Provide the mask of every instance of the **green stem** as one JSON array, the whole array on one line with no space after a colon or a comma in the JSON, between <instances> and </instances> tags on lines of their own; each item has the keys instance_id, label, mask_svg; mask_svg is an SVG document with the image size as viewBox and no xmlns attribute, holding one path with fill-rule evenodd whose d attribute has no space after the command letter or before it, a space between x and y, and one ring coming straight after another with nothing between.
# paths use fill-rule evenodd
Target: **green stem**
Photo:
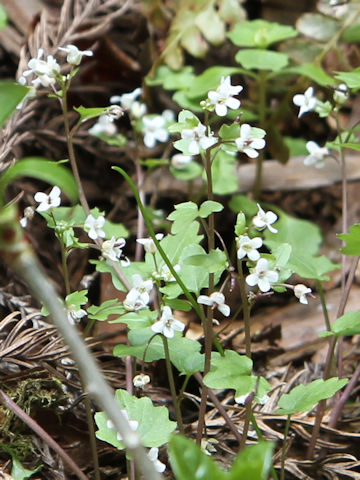
<instances>
[{"instance_id":1,"label":"green stem","mask_svg":"<svg viewBox=\"0 0 360 480\"><path fill-rule=\"evenodd\" d=\"M167 338L163 335L161 335L162 340L163 340L165 355L166 366L170 389L173 401L177 423L178 423L179 430L181 434L184 434L184 429L182 417L179 403L177 399L175 384L173 375L171 362L170 360L170 356Z\"/></svg>"},{"instance_id":2,"label":"green stem","mask_svg":"<svg viewBox=\"0 0 360 480\"><path fill-rule=\"evenodd\" d=\"M203 326L205 342L204 376L210 371L212 346L213 342L213 308L209 305L206 310L207 312L206 317L203 321ZM202 437L205 421L206 408L208 393L208 389L205 385L202 390L196 441L200 445ZM210 150L205 151L205 158L204 160L207 179L207 200L213 200L211 158ZM214 213L211 213L208 219L208 250L209 252L215 248L215 228ZM208 297L214 292L214 275L212 272L209 277Z\"/></svg>"},{"instance_id":3,"label":"green stem","mask_svg":"<svg viewBox=\"0 0 360 480\"><path fill-rule=\"evenodd\" d=\"M267 80L267 72L263 70L259 72L259 101L258 105L259 117L259 125L261 129L266 129L266 102ZM254 198L255 200L260 198L262 187L262 173L264 157L264 152L260 151L256 161L256 170L253 191Z\"/></svg>"},{"instance_id":4,"label":"green stem","mask_svg":"<svg viewBox=\"0 0 360 480\"><path fill-rule=\"evenodd\" d=\"M246 355L251 359L251 330L250 313L249 304L246 292L245 280L243 272L242 261L238 259L238 280L243 310L244 327Z\"/></svg>"},{"instance_id":5,"label":"green stem","mask_svg":"<svg viewBox=\"0 0 360 480\"><path fill-rule=\"evenodd\" d=\"M317 280L317 285L321 303L327 331L331 331L331 326L327 308L325 296L321 280Z\"/></svg>"},{"instance_id":6,"label":"green stem","mask_svg":"<svg viewBox=\"0 0 360 480\"><path fill-rule=\"evenodd\" d=\"M253 412L251 412L251 422L253 426L253 427L257 434L260 441L264 441L264 439L261 431L257 423L255 416ZM272 462L271 469L271 475L272 473L273 480L279 480L278 477L277 473Z\"/></svg>"},{"instance_id":7,"label":"green stem","mask_svg":"<svg viewBox=\"0 0 360 480\"><path fill-rule=\"evenodd\" d=\"M111 168L120 173L126 180L129 184L133 192L135 198L140 208L142 214L144 218L146 226L151 237L160 255L168 267L171 273L182 290L184 294L191 304L197 314L199 318L203 319L203 314L201 309L193 296L189 291L175 270L171 262L164 251L159 242L156 238L154 229L153 229L151 221L144 206L141 201L136 187L134 183L127 173L120 167L115 166Z\"/></svg>"},{"instance_id":8,"label":"green stem","mask_svg":"<svg viewBox=\"0 0 360 480\"><path fill-rule=\"evenodd\" d=\"M245 409L245 414L243 430L242 435L242 439L240 445L240 450L244 449L245 448L251 419L252 407L252 400L246 404Z\"/></svg>"},{"instance_id":9,"label":"green stem","mask_svg":"<svg viewBox=\"0 0 360 480\"><path fill-rule=\"evenodd\" d=\"M44 304L50 313L53 321L68 346L69 350L77 365L87 391L94 399L100 409L104 411L122 437L125 446L134 459L143 475L150 480L158 480L162 478L155 469L142 446L139 434L132 430L114 397L114 392L106 382L100 369L78 332L75 326L68 322L65 306L58 296L52 284L42 271L33 251L25 237L17 220L18 216L16 207L4 209L0 212L0 248L3 261L27 282L35 298Z\"/></svg>"},{"instance_id":10,"label":"green stem","mask_svg":"<svg viewBox=\"0 0 360 480\"><path fill-rule=\"evenodd\" d=\"M284 480L285 478L285 465L287 446L287 440L290 426L291 416L292 415L288 415L287 418L285 426L283 443L282 447L281 460L281 465L280 480Z\"/></svg>"}]
</instances>

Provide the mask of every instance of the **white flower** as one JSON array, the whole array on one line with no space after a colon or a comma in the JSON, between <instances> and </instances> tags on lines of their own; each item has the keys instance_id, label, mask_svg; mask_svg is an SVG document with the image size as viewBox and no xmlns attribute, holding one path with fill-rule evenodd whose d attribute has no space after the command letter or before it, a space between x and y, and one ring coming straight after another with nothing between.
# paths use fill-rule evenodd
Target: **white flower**
<instances>
[{"instance_id":1,"label":"white flower","mask_svg":"<svg viewBox=\"0 0 360 480\"><path fill-rule=\"evenodd\" d=\"M20 224L24 229L27 225L29 219L30 220L32 219L34 215L34 211L33 207L29 206L24 209L24 215L20 220Z\"/></svg>"},{"instance_id":2,"label":"white flower","mask_svg":"<svg viewBox=\"0 0 360 480\"><path fill-rule=\"evenodd\" d=\"M115 262L121 260L122 253L122 249L125 245L126 244L125 239L121 238L115 239L114 235L110 240L108 240L104 241L101 247L101 251L104 258L108 259ZM128 262L124 262L127 263L128 265Z\"/></svg>"},{"instance_id":3,"label":"white flower","mask_svg":"<svg viewBox=\"0 0 360 480\"><path fill-rule=\"evenodd\" d=\"M150 328L156 333L160 333L169 338L174 338L174 331L184 331L185 326L182 322L178 320L173 316L171 308L167 306L164 306L161 318L155 323Z\"/></svg>"},{"instance_id":4,"label":"white flower","mask_svg":"<svg viewBox=\"0 0 360 480\"><path fill-rule=\"evenodd\" d=\"M323 168L325 164L325 159L329 154L329 150L325 147L320 147L315 141L310 141L305 144L307 149L310 154L304 160L304 165L309 166L314 165L318 169Z\"/></svg>"},{"instance_id":5,"label":"white flower","mask_svg":"<svg viewBox=\"0 0 360 480\"><path fill-rule=\"evenodd\" d=\"M151 461L154 465L155 470L160 473L164 472L166 468L166 465L159 460L158 459L159 448L153 447L149 450L148 455L148 456Z\"/></svg>"},{"instance_id":6,"label":"white flower","mask_svg":"<svg viewBox=\"0 0 360 480\"><path fill-rule=\"evenodd\" d=\"M117 133L117 128L115 124L113 122L113 118L108 115L104 114L99 116L98 121L89 129L89 133L94 136L98 135L113 136Z\"/></svg>"},{"instance_id":7,"label":"white flower","mask_svg":"<svg viewBox=\"0 0 360 480\"><path fill-rule=\"evenodd\" d=\"M138 97L142 94L142 88L136 88L134 91L120 95L115 95L111 97L110 98L110 103L120 103L121 107L124 109L129 110Z\"/></svg>"},{"instance_id":8,"label":"white flower","mask_svg":"<svg viewBox=\"0 0 360 480\"><path fill-rule=\"evenodd\" d=\"M258 285L259 289L263 292L269 291L271 287L271 283L274 283L278 281L279 276L277 272L269 269L269 264L268 259L260 258L257 263L251 274L246 277L246 283L251 286Z\"/></svg>"},{"instance_id":9,"label":"white flower","mask_svg":"<svg viewBox=\"0 0 360 480\"><path fill-rule=\"evenodd\" d=\"M149 238L142 238L135 240L139 243L143 245L146 252L154 254L157 251L156 246L152 238L151 237ZM159 233L155 235L155 236L158 241L161 241L164 236L163 234Z\"/></svg>"},{"instance_id":10,"label":"white flower","mask_svg":"<svg viewBox=\"0 0 360 480\"><path fill-rule=\"evenodd\" d=\"M341 105L347 101L349 97L349 89L348 87L344 82L336 87L333 96L333 98L335 102Z\"/></svg>"},{"instance_id":11,"label":"white flower","mask_svg":"<svg viewBox=\"0 0 360 480\"><path fill-rule=\"evenodd\" d=\"M243 395L242 395L235 398L234 399L236 403L243 405L245 405L246 402L249 397L250 397L251 393ZM258 404L263 405L267 403L267 401L271 398L267 395L264 395L262 398L258 399L257 398L257 403L260 403Z\"/></svg>"},{"instance_id":12,"label":"white flower","mask_svg":"<svg viewBox=\"0 0 360 480\"><path fill-rule=\"evenodd\" d=\"M67 317L70 324L74 325L79 322L81 318L87 315L87 312L83 309L79 308L74 305L71 305L67 306Z\"/></svg>"},{"instance_id":13,"label":"white flower","mask_svg":"<svg viewBox=\"0 0 360 480\"><path fill-rule=\"evenodd\" d=\"M256 261L260 258L260 254L257 249L261 247L263 243L261 237L256 237L251 239L246 235L241 235L237 240L237 248L238 246L237 255L238 259L244 258L246 255L251 261Z\"/></svg>"},{"instance_id":14,"label":"white flower","mask_svg":"<svg viewBox=\"0 0 360 480\"><path fill-rule=\"evenodd\" d=\"M88 234L89 237L93 240L95 240L100 237L100 238L104 238L105 237L105 233L102 229L105 223L105 219L102 215L96 218L91 214L89 214L85 221L84 225L84 229Z\"/></svg>"},{"instance_id":15,"label":"white flower","mask_svg":"<svg viewBox=\"0 0 360 480\"><path fill-rule=\"evenodd\" d=\"M191 129L186 129L182 130L181 134L181 138L190 141L188 148L188 150L192 155L196 155L200 153L201 149L205 150L215 144L217 140L213 137L213 133L210 133L207 137L206 132L206 128L203 124L199 122L197 126Z\"/></svg>"},{"instance_id":16,"label":"white flower","mask_svg":"<svg viewBox=\"0 0 360 480\"><path fill-rule=\"evenodd\" d=\"M295 105L300 107L300 112L299 110L298 118L299 118L305 113L311 111L315 109L317 103L317 99L314 95L314 89L313 87L309 87L305 92L304 94L296 94L293 98L293 102Z\"/></svg>"},{"instance_id":17,"label":"white flower","mask_svg":"<svg viewBox=\"0 0 360 480\"><path fill-rule=\"evenodd\" d=\"M124 408L123 410L122 408L121 413L125 418L128 422L131 429L131 430L136 431L139 425L139 422L135 420L130 420L130 418L128 413ZM107 420L107 421L106 425L108 429L114 430L116 428L111 420ZM118 431L117 433L117 439L118 441L122 441L122 437Z\"/></svg>"},{"instance_id":18,"label":"white flower","mask_svg":"<svg viewBox=\"0 0 360 480\"><path fill-rule=\"evenodd\" d=\"M150 299L149 295L145 292L144 294L135 288L132 288L127 294L125 300L123 301L123 305L126 310L131 311L137 311L146 308Z\"/></svg>"},{"instance_id":19,"label":"white flower","mask_svg":"<svg viewBox=\"0 0 360 480\"><path fill-rule=\"evenodd\" d=\"M207 305L212 307L213 309L216 308L225 316L229 316L230 314L230 307L224 303L225 301L225 296L220 292L213 292L210 296L202 295L198 296L197 303Z\"/></svg>"},{"instance_id":20,"label":"white flower","mask_svg":"<svg viewBox=\"0 0 360 480\"><path fill-rule=\"evenodd\" d=\"M188 164L192 162L193 158L192 156L186 155L179 153L174 155L171 159L171 165L175 168L179 170L183 170Z\"/></svg>"},{"instance_id":21,"label":"white flower","mask_svg":"<svg viewBox=\"0 0 360 480\"><path fill-rule=\"evenodd\" d=\"M168 266L166 264L161 267L160 272L154 272L153 275L154 278L160 279L166 282L170 282L175 281L175 278L171 272ZM181 269L181 265L177 264L173 266L173 267L176 273L178 273Z\"/></svg>"},{"instance_id":22,"label":"white flower","mask_svg":"<svg viewBox=\"0 0 360 480\"><path fill-rule=\"evenodd\" d=\"M60 71L60 66L54 58L53 56L49 55L46 61L41 59L44 54L44 51L41 47L38 51L37 57L29 60L28 64L29 70L23 71L22 78L26 77L33 74L38 77L31 82L35 85L42 84L45 88L56 82L56 76Z\"/></svg>"},{"instance_id":23,"label":"white flower","mask_svg":"<svg viewBox=\"0 0 360 480\"><path fill-rule=\"evenodd\" d=\"M153 283L150 279L144 281L140 275L135 273L132 277L133 287L137 289L140 293L147 293L151 291L153 287Z\"/></svg>"},{"instance_id":24,"label":"white flower","mask_svg":"<svg viewBox=\"0 0 360 480\"><path fill-rule=\"evenodd\" d=\"M226 116L228 108L233 109L238 109L240 106L240 100L233 98L234 95L238 95L244 88L240 86L231 86L231 76L222 77L220 84L216 90L217 91L208 91L208 97L211 104L215 106L215 111L218 116Z\"/></svg>"},{"instance_id":25,"label":"white flower","mask_svg":"<svg viewBox=\"0 0 360 480\"><path fill-rule=\"evenodd\" d=\"M276 222L278 217L277 216L274 212L270 211L265 212L260 206L261 205L257 204L258 208L258 212L256 216L254 217L252 222L255 227L259 229L263 229L267 227L272 233L276 233L279 231L270 225Z\"/></svg>"},{"instance_id":26,"label":"white flower","mask_svg":"<svg viewBox=\"0 0 360 480\"><path fill-rule=\"evenodd\" d=\"M151 148L155 147L156 141L165 142L169 139L169 134L166 128L166 119L162 116L159 115L154 117L144 116L142 120L143 122L143 126L142 131L144 135L144 139L143 140L146 147Z\"/></svg>"},{"instance_id":27,"label":"white flower","mask_svg":"<svg viewBox=\"0 0 360 480\"><path fill-rule=\"evenodd\" d=\"M120 118L124 115L124 111L120 106L116 105L111 105L107 110L106 114L112 121L116 120Z\"/></svg>"},{"instance_id":28,"label":"white flower","mask_svg":"<svg viewBox=\"0 0 360 480\"><path fill-rule=\"evenodd\" d=\"M308 301L306 296L307 294L311 294L312 290L304 285L305 284L296 284L294 288L294 293L297 298L298 298L300 303L304 304L308 304Z\"/></svg>"},{"instance_id":29,"label":"white flower","mask_svg":"<svg viewBox=\"0 0 360 480\"><path fill-rule=\"evenodd\" d=\"M236 144L238 150L246 154L250 158L254 158L258 157L259 153L257 150L264 149L266 142L262 137L264 137L266 133L264 130L257 128L256 129L252 127L248 124L243 124L240 129L240 137L234 140ZM262 136L260 137L256 135Z\"/></svg>"},{"instance_id":30,"label":"white flower","mask_svg":"<svg viewBox=\"0 0 360 480\"><path fill-rule=\"evenodd\" d=\"M74 45L69 44L65 47L59 47L59 50L63 51L67 53L67 62L72 65L76 66L80 64L83 56L87 56L89 57L93 56L93 52L89 50L82 51L80 50Z\"/></svg>"},{"instance_id":31,"label":"white flower","mask_svg":"<svg viewBox=\"0 0 360 480\"><path fill-rule=\"evenodd\" d=\"M150 383L150 379L149 375L147 375L140 373L142 374L136 375L133 379L133 385L137 388L143 388L148 384Z\"/></svg>"},{"instance_id":32,"label":"white flower","mask_svg":"<svg viewBox=\"0 0 360 480\"><path fill-rule=\"evenodd\" d=\"M40 203L36 210L36 211L40 212L44 212L50 210L48 209L54 208L59 206L61 202L61 197L60 199L61 191L58 186L54 186L48 195L42 192L37 192L34 196L35 201Z\"/></svg>"}]
</instances>

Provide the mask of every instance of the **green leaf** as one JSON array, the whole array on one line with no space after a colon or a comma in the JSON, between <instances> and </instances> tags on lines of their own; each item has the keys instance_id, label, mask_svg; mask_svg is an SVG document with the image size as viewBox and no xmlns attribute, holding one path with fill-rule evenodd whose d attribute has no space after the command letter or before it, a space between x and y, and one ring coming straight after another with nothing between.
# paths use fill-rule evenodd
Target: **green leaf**
<instances>
[{"instance_id":1,"label":"green leaf","mask_svg":"<svg viewBox=\"0 0 360 480\"><path fill-rule=\"evenodd\" d=\"M0 103L1 107L0 114L0 128L6 120L15 110L17 106L23 99L29 91L29 88L13 82L0 81ZM0 9L0 29L1 27L1 13L4 9Z\"/></svg>"},{"instance_id":2,"label":"green leaf","mask_svg":"<svg viewBox=\"0 0 360 480\"><path fill-rule=\"evenodd\" d=\"M342 39L344 42L351 43L359 43L360 41L360 24L358 23L353 25L352 25L345 30L342 35Z\"/></svg>"},{"instance_id":3,"label":"green leaf","mask_svg":"<svg viewBox=\"0 0 360 480\"><path fill-rule=\"evenodd\" d=\"M290 394L283 394L279 400L278 405L281 408L275 413L280 414L291 415L295 413L306 412L310 410L320 401L331 397L348 383L348 379L339 379L336 377L323 381L322 379L316 380L306 385L299 385L291 390Z\"/></svg>"},{"instance_id":4,"label":"green leaf","mask_svg":"<svg viewBox=\"0 0 360 480\"><path fill-rule=\"evenodd\" d=\"M127 325L130 330L141 329L146 328L152 325L156 320L158 315L157 311L153 311L148 309L141 309L140 311L134 312L129 312L121 316L117 319L109 321L109 323L122 323Z\"/></svg>"},{"instance_id":5,"label":"green leaf","mask_svg":"<svg viewBox=\"0 0 360 480\"><path fill-rule=\"evenodd\" d=\"M337 237L346 242L347 245L341 249L342 253L349 255L355 255L360 256L360 224L356 224L349 227L349 233L338 234Z\"/></svg>"},{"instance_id":6,"label":"green leaf","mask_svg":"<svg viewBox=\"0 0 360 480\"><path fill-rule=\"evenodd\" d=\"M272 457L274 446L275 445L271 442L260 441L258 444L245 448L237 455L229 472L228 480L237 480L241 479L252 480L264 480L268 479L272 463Z\"/></svg>"},{"instance_id":7,"label":"green leaf","mask_svg":"<svg viewBox=\"0 0 360 480\"><path fill-rule=\"evenodd\" d=\"M178 435L171 437L169 444L170 464L177 480L224 480L227 478L227 474L222 470L218 466L212 458L204 453L198 445L194 441Z\"/></svg>"},{"instance_id":8,"label":"green leaf","mask_svg":"<svg viewBox=\"0 0 360 480\"><path fill-rule=\"evenodd\" d=\"M192 84L196 77L197 76L193 73L194 69L192 66L186 66L181 69L177 71L172 69L164 65L160 65L156 70L155 75L152 79L149 75L145 79L145 83L150 86L157 86L162 85L164 89L169 90L178 90L185 89Z\"/></svg>"},{"instance_id":9,"label":"green leaf","mask_svg":"<svg viewBox=\"0 0 360 480\"><path fill-rule=\"evenodd\" d=\"M2 4L0 4L0 30L4 29L7 25L7 15L5 10Z\"/></svg>"},{"instance_id":10,"label":"green leaf","mask_svg":"<svg viewBox=\"0 0 360 480\"><path fill-rule=\"evenodd\" d=\"M53 185L57 185L68 197L74 204L77 201L78 197L77 185L71 172L60 164L40 157L28 157L18 161L9 167L1 177L0 182L0 198L3 197L6 188L16 179L20 177L30 177L45 181Z\"/></svg>"},{"instance_id":11,"label":"green leaf","mask_svg":"<svg viewBox=\"0 0 360 480\"><path fill-rule=\"evenodd\" d=\"M326 16L316 13L305 13L298 19L296 23L296 27L302 34L315 40L321 42L327 42L332 39L339 29L340 25L338 21L330 17Z\"/></svg>"},{"instance_id":12,"label":"green leaf","mask_svg":"<svg viewBox=\"0 0 360 480\"><path fill-rule=\"evenodd\" d=\"M143 328L130 331L128 337L132 345L125 345L119 344L114 349L114 355L121 357L129 355L133 356L143 361L146 350L145 361L150 362L157 360L164 359L165 355L163 341L160 335L155 336L150 343L147 342L154 336L154 332L149 328ZM175 334L175 337L168 339L170 359L174 366L179 370L180 374L192 374L198 371L203 371L204 365L204 356L200 354L201 344L194 340L183 337L181 334Z\"/></svg>"},{"instance_id":13,"label":"green leaf","mask_svg":"<svg viewBox=\"0 0 360 480\"><path fill-rule=\"evenodd\" d=\"M250 394L257 389L255 397L257 401L262 398L270 388L270 384L264 379L251 375L252 371L253 363L251 359L244 355L240 355L232 350L225 350L225 355L220 357L214 358L211 363L211 368L209 373L205 375L204 382L209 388L222 389L235 389L235 398Z\"/></svg>"},{"instance_id":14,"label":"green leaf","mask_svg":"<svg viewBox=\"0 0 360 480\"><path fill-rule=\"evenodd\" d=\"M348 87L356 89L360 88L360 67L357 68L350 72L338 72L335 76L336 79L347 84Z\"/></svg>"},{"instance_id":15,"label":"green leaf","mask_svg":"<svg viewBox=\"0 0 360 480\"><path fill-rule=\"evenodd\" d=\"M299 75L302 75L310 79L315 82L319 85L326 87L330 84L334 83L334 79L330 76L320 67L316 65L309 63L304 63L304 64L288 68L282 73L295 73Z\"/></svg>"},{"instance_id":16,"label":"green leaf","mask_svg":"<svg viewBox=\"0 0 360 480\"><path fill-rule=\"evenodd\" d=\"M283 53L265 50L255 49L243 49L238 52L235 57L235 60L239 63L245 68L251 70L251 69L276 71L277 72L286 67L289 61L288 56Z\"/></svg>"},{"instance_id":17,"label":"green leaf","mask_svg":"<svg viewBox=\"0 0 360 480\"><path fill-rule=\"evenodd\" d=\"M118 223L114 223L109 220L106 219L103 229L105 233L106 237L104 238L111 238L113 235L116 239L119 238L128 238L130 233L129 232L124 225Z\"/></svg>"},{"instance_id":18,"label":"green leaf","mask_svg":"<svg viewBox=\"0 0 360 480\"><path fill-rule=\"evenodd\" d=\"M168 442L171 434L176 429L176 422L170 421L168 409L164 406L154 407L149 397L137 398L131 395L126 391L120 389L115 392L116 399L120 406L128 412L130 419L138 421L139 425L136 431L140 436L142 444L146 447L158 447ZM116 430L107 428L107 418L104 412L99 412L95 414L95 421L99 429L96 433L97 438L105 441L115 446L119 449L124 449L123 443L117 440Z\"/></svg>"},{"instance_id":19,"label":"green leaf","mask_svg":"<svg viewBox=\"0 0 360 480\"><path fill-rule=\"evenodd\" d=\"M220 149L216 155L211 167L212 171L213 185L213 192L217 195L225 195L233 193L239 189L238 180L236 172L236 157Z\"/></svg>"},{"instance_id":20,"label":"green leaf","mask_svg":"<svg viewBox=\"0 0 360 480\"><path fill-rule=\"evenodd\" d=\"M186 95L190 98L195 98L200 97L202 98L207 97L208 92L211 90L216 90L220 83L222 77L231 76L237 74L242 73L242 69L239 69L239 67L227 67L215 66L207 69L200 75L193 79L191 83L187 83Z\"/></svg>"},{"instance_id":21,"label":"green leaf","mask_svg":"<svg viewBox=\"0 0 360 480\"><path fill-rule=\"evenodd\" d=\"M201 267L186 264L187 258L196 255L205 255L205 251L199 244L190 244L183 249L179 258L180 270L178 274L188 290L195 293L198 296L203 288L208 287L209 276L207 270ZM172 282L164 287L159 288L161 292L171 299L175 298L183 293L180 286L176 282ZM215 282L217 282L219 275L215 275Z\"/></svg>"},{"instance_id":22,"label":"green leaf","mask_svg":"<svg viewBox=\"0 0 360 480\"><path fill-rule=\"evenodd\" d=\"M253 217L257 214L258 210L258 208L256 202L255 202L244 195L233 195L229 203L229 208L236 213L242 212L248 217Z\"/></svg>"},{"instance_id":23,"label":"green leaf","mask_svg":"<svg viewBox=\"0 0 360 480\"><path fill-rule=\"evenodd\" d=\"M81 106L79 107L74 107L74 109L80 116L80 118L81 122L82 122L89 119L98 117L101 115L106 114L109 110L109 106L105 107L95 108L88 108Z\"/></svg>"},{"instance_id":24,"label":"green leaf","mask_svg":"<svg viewBox=\"0 0 360 480\"><path fill-rule=\"evenodd\" d=\"M211 250L208 254L193 255L188 257L184 260L184 265L189 265L198 266L205 270L209 273L217 273L221 275L224 270L228 267L228 261L226 256L224 252L220 249Z\"/></svg>"},{"instance_id":25,"label":"green leaf","mask_svg":"<svg viewBox=\"0 0 360 480\"><path fill-rule=\"evenodd\" d=\"M227 35L235 45L243 47L255 47L264 49L268 48L271 44L287 39L296 37L298 33L293 27L279 24L274 22L269 22L265 20L252 20L239 23L228 35Z\"/></svg>"},{"instance_id":26,"label":"green leaf","mask_svg":"<svg viewBox=\"0 0 360 480\"><path fill-rule=\"evenodd\" d=\"M171 165L170 167L170 171L174 177L178 179L183 181L187 181L192 180L202 175L203 169L203 167L195 161L191 161L191 162L187 164L182 168L181 169L175 168Z\"/></svg>"},{"instance_id":27,"label":"green leaf","mask_svg":"<svg viewBox=\"0 0 360 480\"><path fill-rule=\"evenodd\" d=\"M222 211L224 207L221 203L214 201L209 200L202 203L199 210L199 216L202 218L207 218L210 214L214 212L218 212Z\"/></svg>"},{"instance_id":28,"label":"green leaf","mask_svg":"<svg viewBox=\"0 0 360 480\"><path fill-rule=\"evenodd\" d=\"M86 304L88 301L87 294L88 296L88 290L84 289L86 290L77 291L73 292L70 294L66 296L65 301L66 305L69 306L79 307Z\"/></svg>"},{"instance_id":29,"label":"green leaf","mask_svg":"<svg viewBox=\"0 0 360 480\"><path fill-rule=\"evenodd\" d=\"M119 315L124 314L125 310L122 304L116 299L113 299L105 301L98 306L94 305L90 306L87 310L89 319L94 319L100 321L106 321L110 315Z\"/></svg>"},{"instance_id":30,"label":"green leaf","mask_svg":"<svg viewBox=\"0 0 360 480\"><path fill-rule=\"evenodd\" d=\"M182 232L199 216L198 206L193 202L189 201L190 202L186 202L179 204L175 205L175 209L167 218L173 222L171 229L172 234L176 234Z\"/></svg>"},{"instance_id":31,"label":"green leaf","mask_svg":"<svg viewBox=\"0 0 360 480\"><path fill-rule=\"evenodd\" d=\"M337 319L331 326L331 331L337 336L350 336L360 334L360 311L355 312L348 312Z\"/></svg>"},{"instance_id":32,"label":"green leaf","mask_svg":"<svg viewBox=\"0 0 360 480\"><path fill-rule=\"evenodd\" d=\"M12 456L12 464L11 475L14 480L24 480L28 479L34 475L42 469L42 465L39 466L33 470L28 469L22 466L22 465L15 455L11 454Z\"/></svg>"}]
</instances>

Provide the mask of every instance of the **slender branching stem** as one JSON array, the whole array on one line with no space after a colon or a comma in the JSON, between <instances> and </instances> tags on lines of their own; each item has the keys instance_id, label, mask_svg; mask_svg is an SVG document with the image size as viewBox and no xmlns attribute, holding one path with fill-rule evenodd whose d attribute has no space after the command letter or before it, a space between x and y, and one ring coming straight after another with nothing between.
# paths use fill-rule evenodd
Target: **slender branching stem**
<instances>
[{"instance_id":1,"label":"slender branching stem","mask_svg":"<svg viewBox=\"0 0 360 480\"><path fill-rule=\"evenodd\" d=\"M285 465L287 449L287 441L289 432L291 417L291 415L288 415L286 420L284 432L284 437L282 447L281 459L281 463L280 480L284 480L285 478Z\"/></svg>"},{"instance_id":2,"label":"slender branching stem","mask_svg":"<svg viewBox=\"0 0 360 480\"><path fill-rule=\"evenodd\" d=\"M320 298L323 313L326 327L327 331L330 331L331 329L330 321L327 307L326 302L326 300L322 283L320 280L317 280L317 286Z\"/></svg>"},{"instance_id":3,"label":"slender branching stem","mask_svg":"<svg viewBox=\"0 0 360 480\"><path fill-rule=\"evenodd\" d=\"M242 303L243 316L244 322L245 344L246 354L251 359L251 334L250 311L248 299L246 292L245 280L243 272L243 268L242 261L238 259L238 281L239 287Z\"/></svg>"},{"instance_id":4,"label":"slender branching stem","mask_svg":"<svg viewBox=\"0 0 360 480\"><path fill-rule=\"evenodd\" d=\"M166 365L169 384L175 411L176 418L180 433L184 435L184 429L182 417L179 403L177 399L176 389L175 384L172 368L169 349L168 342L167 338L163 335L161 335L164 347Z\"/></svg>"},{"instance_id":5,"label":"slender branching stem","mask_svg":"<svg viewBox=\"0 0 360 480\"><path fill-rule=\"evenodd\" d=\"M266 71L262 70L259 73L259 101L258 105L259 117L259 124L260 128L265 129L266 117L266 105L267 75ZM253 194L255 199L259 199L261 194L262 184L262 172L263 168L264 154L262 150L258 156L256 160L256 170L253 190Z\"/></svg>"},{"instance_id":6,"label":"slender branching stem","mask_svg":"<svg viewBox=\"0 0 360 480\"><path fill-rule=\"evenodd\" d=\"M257 423L256 418L253 412L251 412L251 421L252 425L258 436L259 441L264 441L264 439L261 431ZM271 475L272 473L273 480L279 480L278 477L277 473L274 467L273 463L272 462L271 469Z\"/></svg>"},{"instance_id":7,"label":"slender branching stem","mask_svg":"<svg viewBox=\"0 0 360 480\"><path fill-rule=\"evenodd\" d=\"M212 346L213 342L213 310L212 306L208 306L206 310L206 318L203 322L203 326L205 342L204 376L210 371ZM206 408L208 393L208 388L204 384L201 394L201 399L198 424L196 440L198 444L200 444L204 428ZM211 165L212 166L210 150L206 150L205 155L204 162L207 179L207 200L213 200L212 173ZM215 226L214 215L212 212L208 219L208 228L207 232L208 236L208 250L209 252L215 248ZM209 273L209 280L208 295L210 296L214 289L214 273Z\"/></svg>"}]
</instances>

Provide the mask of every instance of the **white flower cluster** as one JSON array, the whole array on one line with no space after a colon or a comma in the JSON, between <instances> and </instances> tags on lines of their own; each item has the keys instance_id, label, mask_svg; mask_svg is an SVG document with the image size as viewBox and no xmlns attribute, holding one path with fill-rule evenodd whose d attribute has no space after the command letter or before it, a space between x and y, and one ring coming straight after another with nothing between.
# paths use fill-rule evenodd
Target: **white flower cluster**
<instances>
[{"instance_id":1,"label":"white flower cluster","mask_svg":"<svg viewBox=\"0 0 360 480\"><path fill-rule=\"evenodd\" d=\"M28 63L28 70L25 70L19 79L19 83L23 84L27 84L27 77L31 75L35 76L31 83L36 87L40 85L46 88L56 83L56 82L60 75L60 65L52 55L47 56L46 60L42 59L44 55L44 51L41 47L38 51L36 58L31 58ZM67 53L67 62L72 65L75 66L79 65L83 56L92 56L93 52L88 50L84 51L79 50L75 45L68 45L65 47L60 47L58 49Z\"/></svg>"},{"instance_id":2,"label":"white flower cluster","mask_svg":"<svg viewBox=\"0 0 360 480\"><path fill-rule=\"evenodd\" d=\"M123 409L122 408L121 413L124 416L128 422L130 426L131 430L135 431L138 429L139 423L139 422L135 420L131 420L127 410ZM107 420L107 421L106 425L108 429L113 430L116 428L111 420ZM116 437L118 441L122 441L122 437L120 433L118 432L117 431Z\"/></svg>"},{"instance_id":3,"label":"white flower cluster","mask_svg":"<svg viewBox=\"0 0 360 480\"><path fill-rule=\"evenodd\" d=\"M247 234L243 234L236 238L237 250L237 255L238 259L242 259L246 257L252 261L257 262L255 266L251 269L251 273L246 278L246 283L250 286L257 286L261 292L267 292L271 289L273 284L277 283L279 279L279 273L271 268L268 260L261 257L258 250L263 244L263 240L259 237L250 238ZM265 212L258 203L258 211L256 215L252 220L252 224L256 229L261 230L267 229L274 234L278 233L278 230L274 228L272 224L276 222L278 218L274 212L270 211ZM293 287L290 285L284 285L294 290L295 296L299 299L300 303L308 303L306 295L311 293L311 289L302 284Z\"/></svg>"},{"instance_id":4,"label":"white flower cluster","mask_svg":"<svg viewBox=\"0 0 360 480\"><path fill-rule=\"evenodd\" d=\"M132 282L133 286L127 294L125 299L123 303L125 309L129 311L136 311L140 310L144 308L149 304L150 300L150 293L153 287L153 283L150 279L144 281L139 274L134 274L132 277Z\"/></svg>"}]
</instances>

